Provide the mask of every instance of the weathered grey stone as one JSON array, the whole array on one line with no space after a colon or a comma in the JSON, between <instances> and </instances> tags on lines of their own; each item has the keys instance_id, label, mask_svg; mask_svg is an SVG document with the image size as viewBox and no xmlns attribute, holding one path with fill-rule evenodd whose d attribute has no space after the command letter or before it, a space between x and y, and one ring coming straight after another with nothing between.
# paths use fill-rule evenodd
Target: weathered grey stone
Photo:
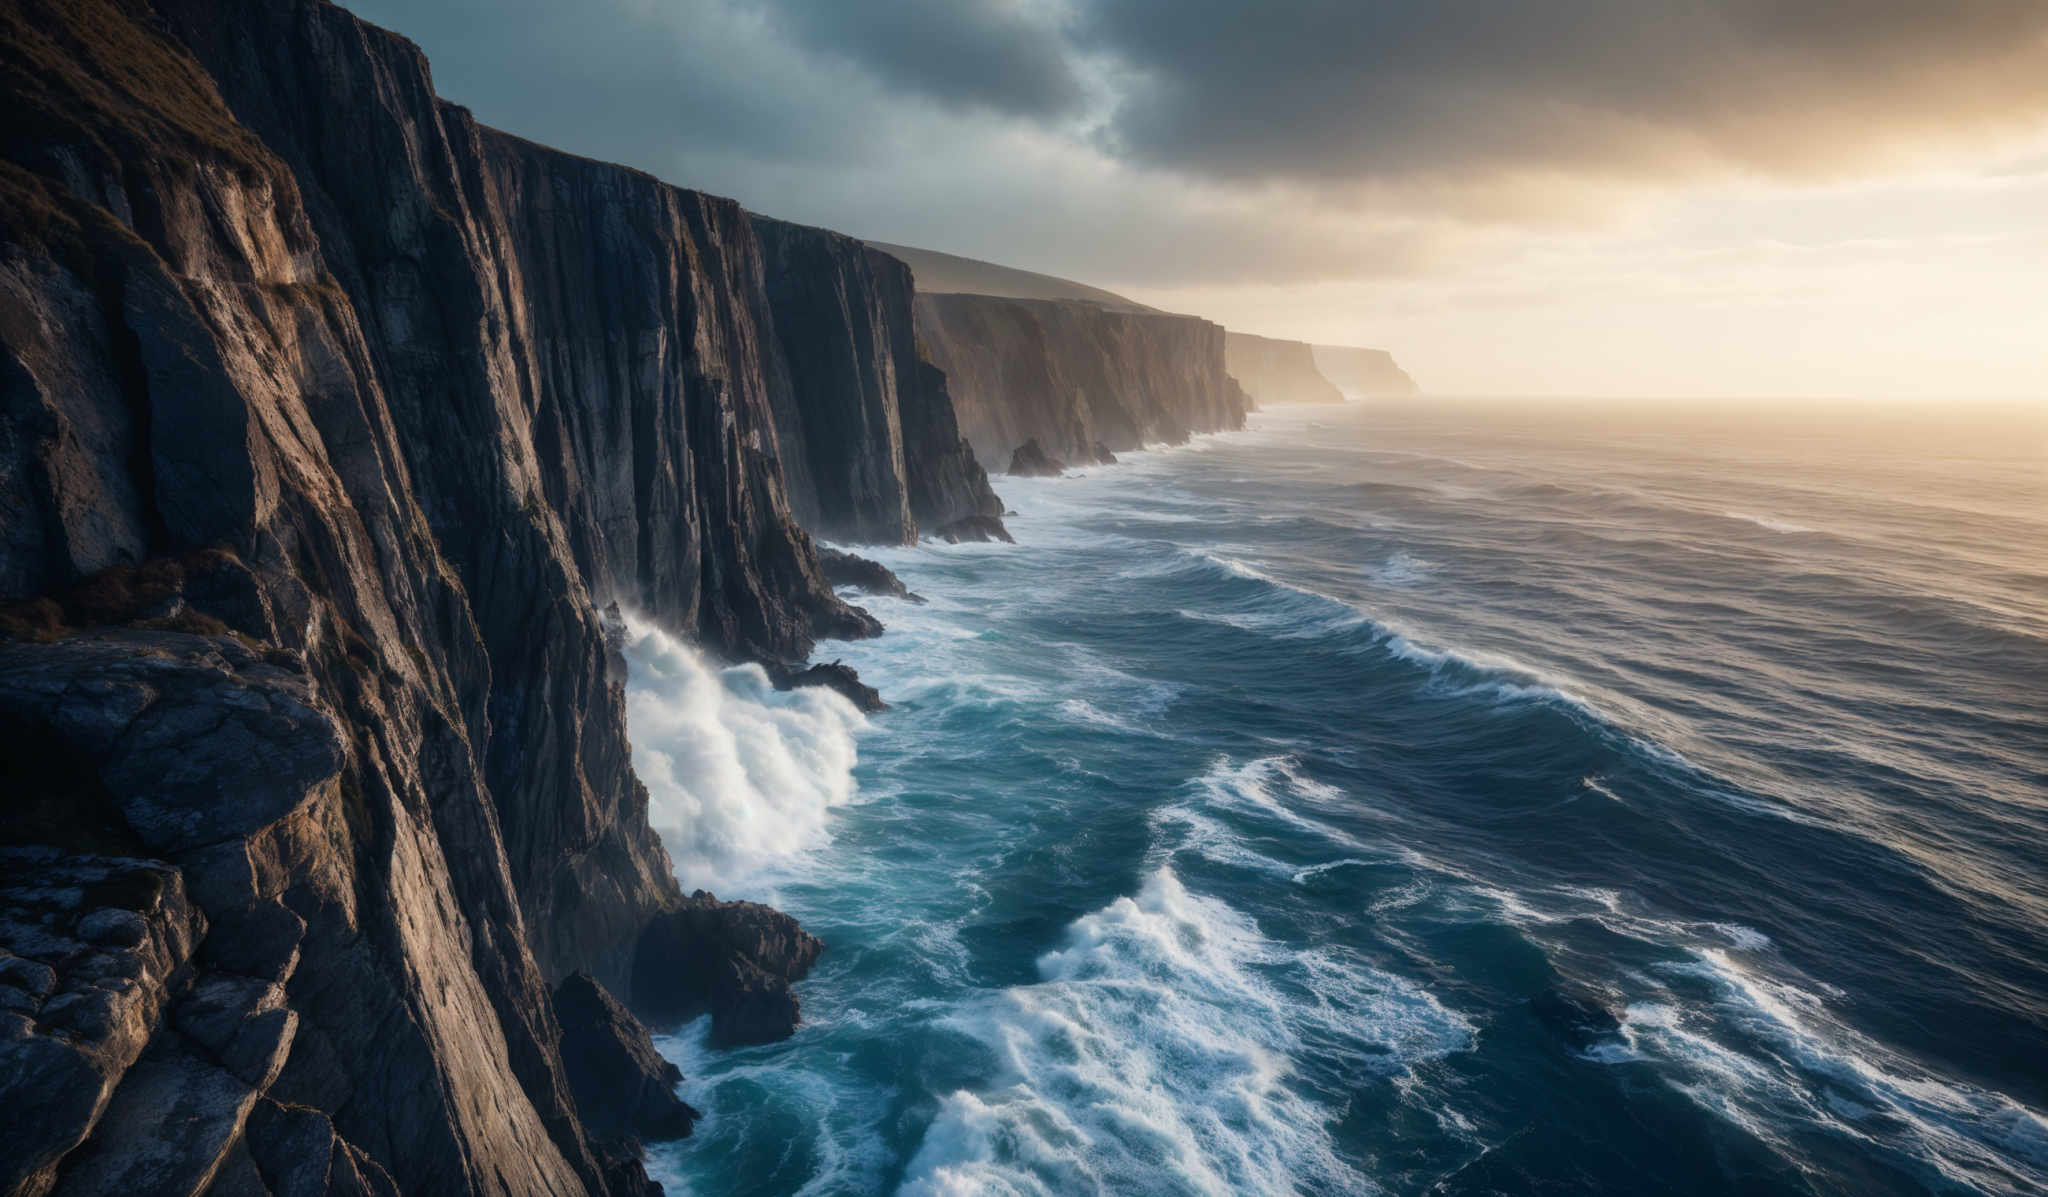
<instances>
[{"instance_id":1,"label":"weathered grey stone","mask_svg":"<svg viewBox=\"0 0 2048 1197\"><path fill-rule=\"evenodd\" d=\"M52 1181L60 1161L92 1133L117 1088L147 1046L174 991L182 984L193 949L204 932L204 918L187 902L180 875L164 863L53 852L44 848L0 848L1 899L14 917L0 927L0 975L29 1002L13 1004L0 1043L0 1192L41 1191ZM80 921L140 931L133 944L111 951L90 948L78 937ZM80 905L125 898L130 908L106 907L79 916ZM56 920L30 931L24 915ZM132 921L103 918L113 910L132 915Z\"/></svg>"},{"instance_id":2,"label":"weathered grey stone","mask_svg":"<svg viewBox=\"0 0 2048 1197\"><path fill-rule=\"evenodd\" d=\"M262 1100L252 1110L247 1124L246 1147L266 1192L283 1197L395 1197L398 1191L387 1174L336 1133L332 1121L320 1111Z\"/></svg>"},{"instance_id":3,"label":"weathered grey stone","mask_svg":"<svg viewBox=\"0 0 2048 1197\"><path fill-rule=\"evenodd\" d=\"M297 1014L285 1006L284 986L230 974L214 974L201 978L172 1008L171 1021L180 1032L207 1051L220 1065L259 1091L267 1089L276 1076L297 1030Z\"/></svg>"},{"instance_id":4,"label":"weathered grey stone","mask_svg":"<svg viewBox=\"0 0 2048 1197\"><path fill-rule=\"evenodd\" d=\"M186 1197L206 1191L237 1141L258 1090L197 1053L176 1035L158 1036L122 1080L96 1132L74 1158L67 1160L55 1192L61 1197L119 1193L133 1197Z\"/></svg>"},{"instance_id":5,"label":"weathered grey stone","mask_svg":"<svg viewBox=\"0 0 2048 1197\"><path fill-rule=\"evenodd\" d=\"M48 645L0 644L0 716L19 727L38 728L91 759L100 785L109 793L127 829L156 852L178 852L252 833L304 804L339 773L344 753L339 725L314 699L311 679L272 665L232 639L170 632L129 632L72 638ZM96 923L88 934L114 933L110 924Z\"/></svg>"}]
</instances>

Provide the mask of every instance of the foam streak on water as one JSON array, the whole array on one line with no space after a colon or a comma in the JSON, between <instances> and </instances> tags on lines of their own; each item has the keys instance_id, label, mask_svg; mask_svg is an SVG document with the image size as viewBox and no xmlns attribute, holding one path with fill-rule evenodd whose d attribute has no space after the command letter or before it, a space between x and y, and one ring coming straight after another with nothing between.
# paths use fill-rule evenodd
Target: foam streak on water
<instances>
[{"instance_id":1,"label":"foam streak on water","mask_svg":"<svg viewBox=\"0 0 2048 1197\"><path fill-rule=\"evenodd\" d=\"M637 761L684 875L790 908L827 942L797 1037L781 1045L714 1053L697 1027L663 1041L708 1119L691 1142L655 1149L649 1168L676 1191L715 1193L2039 1193L2048 1185L2048 745L2048 521L2039 412L1889 408L1860 424L1836 414L1470 402L1265 412L1252 429L1055 480L998 479L1020 543L877 550L929 604L864 599L892 629L883 639L833 648L895 705L869 721L824 694L774 695L754 671L716 670L636 626L629 697Z\"/></svg>"}]
</instances>

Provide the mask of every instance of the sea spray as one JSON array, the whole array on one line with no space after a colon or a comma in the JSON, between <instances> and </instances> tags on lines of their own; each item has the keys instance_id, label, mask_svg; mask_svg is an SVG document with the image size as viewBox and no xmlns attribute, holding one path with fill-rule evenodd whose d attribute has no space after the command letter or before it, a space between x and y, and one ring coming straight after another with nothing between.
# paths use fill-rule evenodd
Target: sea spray
<instances>
[{"instance_id":1,"label":"sea spray","mask_svg":"<svg viewBox=\"0 0 2048 1197\"><path fill-rule=\"evenodd\" d=\"M1012 988L948 1020L997 1056L1004 1083L984 1092L950 1094L909 1166L904 1192L913 1194L1179 1191L1220 1194L1293 1190L1369 1192L1374 1186L1334 1150L1329 1127L1339 1114L1307 1098L1288 1080L1305 1045L1341 1049L1390 1071L1469 1046L1473 1028L1412 984L1321 952L1296 950L1267 939L1252 919L1219 899L1190 892L1170 866L1151 871L1137 892L1072 922L1060 946L1037 959L1040 983Z\"/></svg>"},{"instance_id":2,"label":"sea spray","mask_svg":"<svg viewBox=\"0 0 2048 1197\"><path fill-rule=\"evenodd\" d=\"M759 665L714 667L694 649L642 620L628 616L624 654L628 662L627 713L635 769L650 793L650 822L662 836L683 885L717 888L747 881L778 860L826 841L828 811L854 796L855 734L865 726L864 716L842 696L820 687L776 692Z\"/></svg>"}]
</instances>

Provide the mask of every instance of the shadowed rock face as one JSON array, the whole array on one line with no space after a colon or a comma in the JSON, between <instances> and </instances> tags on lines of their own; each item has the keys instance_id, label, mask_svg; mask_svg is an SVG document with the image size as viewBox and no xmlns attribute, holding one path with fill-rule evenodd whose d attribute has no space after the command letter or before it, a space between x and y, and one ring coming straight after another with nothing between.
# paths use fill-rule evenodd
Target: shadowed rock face
<instances>
[{"instance_id":1,"label":"shadowed rock face","mask_svg":"<svg viewBox=\"0 0 2048 1197\"><path fill-rule=\"evenodd\" d=\"M1063 462L1086 462L1149 443L1185 441L1192 433L1241 428L1249 403L1224 368L1223 328L1194 317L1113 310L1086 301L1011 299L959 293L920 294L917 299L917 333L946 378L960 427L980 461L1007 463L1027 441L1036 440L1046 456Z\"/></svg>"},{"instance_id":2,"label":"shadowed rock face","mask_svg":"<svg viewBox=\"0 0 2048 1197\"><path fill-rule=\"evenodd\" d=\"M908 267L886 254L839 234L757 216L752 219L767 265L767 289L793 395L774 407L793 510L808 529L829 539L873 543L914 543L922 526L932 530L971 516L999 517L1003 508L971 450L959 435L944 376L919 356L912 309L913 289Z\"/></svg>"},{"instance_id":3,"label":"shadowed rock face","mask_svg":"<svg viewBox=\"0 0 2048 1197\"><path fill-rule=\"evenodd\" d=\"M563 1055L582 1121L593 1141L630 1155L637 1140L657 1141L688 1136L700 1114L677 1096L674 1087L683 1079L680 1070L658 1053L646 1028L591 976L577 972L555 989L555 1005L563 1032Z\"/></svg>"},{"instance_id":4,"label":"shadowed rock face","mask_svg":"<svg viewBox=\"0 0 2048 1197\"><path fill-rule=\"evenodd\" d=\"M794 1026L798 978L821 947L775 911L684 897L652 829L625 739L624 670L601 611L617 602L724 655L794 666L823 638L873 635L879 625L831 592L780 470L800 435L811 486L833 466L861 523L881 539L992 518L1001 508L952 424L942 375L919 359L889 258L794 234L773 264L737 205L499 134L437 99L416 48L319 0L3 0L0 20L0 605L0 736L15 784L0 832L50 870L92 857L110 880L149 876L148 893L104 892L79 908L6 894L0 980L23 995L0 1022L0 1107L41 1121L0 1126L5 1186L152 1190L562 1193L644 1191L637 1163L593 1146L567 1073L552 986L574 973L714 1015L725 1038L754 1042ZM775 317L840 302L846 355L797 364ZM808 420L868 419L839 460ZM791 422L797 373L818 382ZM691 960L717 967L712 981L677 974Z\"/></svg>"},{"instance_id":5,"label":"shadowed rock face","mask_svg":"<svg viewBox=\"0 0 2048 1197\"><path fill-rule=\"evenodd\" d=\"M1342 403L1345 395L1318 369L1315 351L1307 343L1262 337L1232 331L1225 338L1227 368L1257 405Z\"/></svg>"},{"instance_id":6,"label":"shadowed rock face","mask_svg":"<svg viewBox=\"0 0 2048 1197\"><path fill-rule=\"evenodd\" d=\"M897 575L881 563L850 553L820 545L819 558L824 577L835 586L851 587L864 593L900 598L920 604L926 600L909 590Z\"/></svg>"},{"instance_id":7,"label":"shadowed rock face","mask_svg":"<svg viewBox=\"0 0 2048 1197\"><path fill-rule=\"evenodd\" d=\"M709 1013L713 1042L728 1044L761 1043L783 1038L800 1022L799 1002L790 984L806 975L824 948L821 942L803 931L791 917L754 902L724 902L700 889L679 908L651 922L639 944L641 966L636 971L635 1006L658 1025L672 1025Z\"/></svg>"},{"instance_id":8,"label":"shadowed rock face","mask_svg":"<svg viewBox=\"0 0 2048 1197\"><path fill-rule=\"evenodd\" d=\"M1058 477L1064 473L1065 465L1047 454L1035 437L1026 441L1013 452L1006 472L1012 475L1023 476Z\"/></svg>"}]
</instances>

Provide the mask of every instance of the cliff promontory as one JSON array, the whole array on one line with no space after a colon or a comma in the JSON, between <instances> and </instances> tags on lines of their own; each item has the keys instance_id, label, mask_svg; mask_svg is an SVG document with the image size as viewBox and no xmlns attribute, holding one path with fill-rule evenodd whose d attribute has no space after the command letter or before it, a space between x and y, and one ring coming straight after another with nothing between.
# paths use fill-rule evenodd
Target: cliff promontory
<instances>
[{"instance_id":1,"label":"cliff promontory","mask_svg":"<svg viewBox=\"0 0 2048 1197\"><path fill-rule=\"evenodd\" d=\"M1419 394L1419 388L1411 376L1397 364L1389 351L1380 349L1316 345L1313 349L1315 363L1323 375L1347 393L1359 397L1397 397Z\"/></svg>"},{"instance_id":2,"label":"cliff promontory","mask_svg":"<svg viewBox=\"0 0 2048 1197\"><path fill-rule=\"evenodd\" d=\"M1262 337L1233 331L1226 335L1226 367L1258 405L1337 403L1345 401L1343 393L1319 371L1311 348L1307 343Z\"/></svg>"},{"instance_id":3,"label":"cliff promontory","mask_svg":"<svg viewBox=\"0 0 2048 1197\"><path fill-rule=\"evenodd\" d=\"M914 542L922 529L944 537L981 539L980 524L1001 517L1003 507L958 428L945 376L919 355L910 269L900 260L841 234L756 216L752 221L765 258L767 288L791 396L774 404L783 468L794 512L807 528L828 538L875 543Z\"/></svg>"},{"instance_id":4,"label":"cliff promontory","mask_svg":"<svg viewBox=\"0 0 2048 1197\"><path fill-rule=\"evenodd\" d=\"M1245 395L1225 370L1223 328L1195 317L1115 310L1081 299L1015 299L973 294L920 292L917 299L917 329L933 363L944 372L960 428L982 463L1009 462L1033 440L1055 463L1074 464L1102 461L1115 451L1140 448L1148 442L1181 442L1193 433L1241 428L1248 408Z\"/></svg>"}]
</instances>

